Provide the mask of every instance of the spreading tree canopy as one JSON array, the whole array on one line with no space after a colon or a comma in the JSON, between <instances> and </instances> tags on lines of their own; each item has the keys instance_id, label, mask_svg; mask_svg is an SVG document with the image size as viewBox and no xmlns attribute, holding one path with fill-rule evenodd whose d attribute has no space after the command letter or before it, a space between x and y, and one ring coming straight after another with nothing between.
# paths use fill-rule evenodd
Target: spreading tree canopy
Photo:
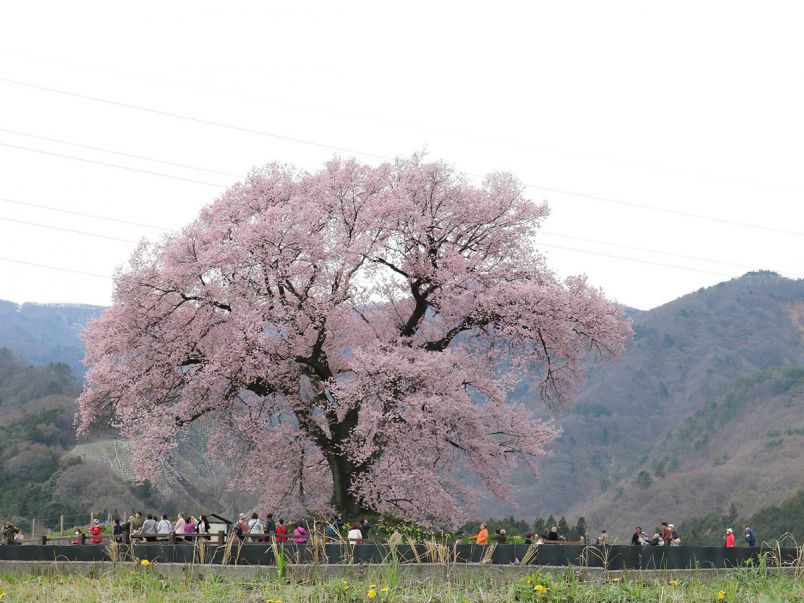
<instances>
[{"instance_id":1,"label":"spreading tree canopy","mask_svg":"<svg viewBox=\"0 0 804 603\"><path fill-rule=\"evenodd\" d=\"M534 247L535 236L549 209L524 197L522 185L511 175L496 173L475 187L444 163L426 163L418 156L375 167L336 158L314 174L275 164L257 170L202 211L194 223L156 243L143 242L115 277L114 304L85 330L88 371L80 405L79 432L86 433L93 423L110 420L133 443L136 472L145 479L166 462L182 433L201 419L214 426L210 455L227 450L234 441L249 452L233 476L236 486L256 489L265 508L292 511L335 508L351 514L366 509L461 524L466 507L482 489L510 499L508 473L522 462L534 469L558 431L551 421L537 420L531 400L511 401L510 392L522 379L536 384L535 395L554 408L572 399L589 353L617 357L631 331L621 309L580 277L558 279Z\"/></svg>"}]
</instances>

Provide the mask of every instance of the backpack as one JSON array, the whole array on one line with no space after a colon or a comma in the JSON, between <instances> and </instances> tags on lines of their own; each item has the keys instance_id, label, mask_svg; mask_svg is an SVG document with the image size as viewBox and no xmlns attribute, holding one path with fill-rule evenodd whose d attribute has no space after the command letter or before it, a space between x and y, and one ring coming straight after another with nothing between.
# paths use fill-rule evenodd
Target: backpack
<instances>
[{"instance_id":1,"label":"backpack","mask_svg":"<svg viewBox=\"0 0 804 603\"><path fill-rule=\"evenodd\" d=\"M244 537L244 533L242 525L242 523L238 521L236 524L235 530L235 534L237 537L242 539Z\"/></svg>"}]
</instances>

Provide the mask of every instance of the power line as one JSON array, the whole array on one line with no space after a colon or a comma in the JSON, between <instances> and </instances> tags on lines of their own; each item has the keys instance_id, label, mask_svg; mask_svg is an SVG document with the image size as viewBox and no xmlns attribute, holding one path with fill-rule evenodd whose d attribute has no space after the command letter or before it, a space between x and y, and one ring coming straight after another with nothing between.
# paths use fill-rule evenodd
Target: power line
<instances>
[{"instance_id":1,"label":"power line","mask_svg":"<svg viewBox=\"0 0 804 603\"><path fill-rule=\"evenodd\" d=\"M614 163L620 163L653 170L659 170L705 178L789 192L804 192L802 188L788 187L712 174L697 172L675 167L641 162L625 158L620 158L539 145L532 143L458 131L422 124L418 124L377 115L368 115L293 102L256 95L181 82L110 69L26 53L16 51L0 50L4 54L105 73L137 80L178 87L253 101L278 105L311 112L317 112L396 126L433 132L450 136L515 147L531 148L550 153Z\"/></svg>"},{"instance_id":2,"label":"power line","mask_svg":"<svg viewBox=\"0 0 804 603\"><path fill-rule=\"evenodd\" d=\"M660 262L611 254L545 243L536 244L541 247L548 247L588 254L589 255L601 256L641 263L672 268L677 269L733 278L735 275L693 268ZM43 224L0 217L1 220L68 232L74 234L110 239L124 242L133 243L138 242L133 240L123 239L83 231L61 228Z\"/></svg>"},{"instance_id":3,"label":"power line","mask_svg":"<svg viewBox=\"0 0 804 603\"><path fill-rule=\"evenodd\" d=\"M310 140L281 135L261 130L149 108L99 97L91 96L8 78L0 78L0 82L21 86L124 108L242 132L353 154L389 161L394 161L392 157ZM552 187L548 187L534 183L523 183L526 187L549 191L571 196L601 201L614 204L675 215L748 228L796 236L804 236L804 232L800 232L752 224L688 212L663 208L639 203ZM481 177L483 175L461 172L470 176Z\"/></svg>"},{"instance_id":4,"label":"power line","mask_svg":"<svg viewBox=\"0 0 804 603\"><path fill-rule=\"evenodd\" d=\"M0 78L0 81L12 84L31 88L110 105L153 114L232 130L264 136L276 139L299 143L352 154L362 155L385 160L393 160L393 158L382 155L369 153L347 148L279 134L191 116L155 109L67 91L6 78Z\"/></svg>"},{"instance_id":5,"label":"power line","mask_svg":"<svg viewBox=\"0 0 804 603\"><path fill-rule=\"evenodd\" d=\"M69 214L113 222L165 231L170 231L170 228L137 222L128 220L72 210L64 209L55 207L5 198L0 197L0 202L13 204Z\"/></svg>"},{"instance_id":6,"label":"power line","mask_svg":"<svg viewBox=\"0 0 804 603\"><path fill-rule=\"evenodd\" d=\"M199 184L220 188L226 188L226 186L214 183L188 178L157 172L115 164L94 160L84 158L72 155L53 152L23 146L0 142L0 146L6 147L63 158L109 167L140 173Z\"/></svg>"},{"instance_id":7,"label":"power line","mask_svg":"<svg viewBox=\"0 0 804 603\"><path fill-rule=\"evenodd\" d=\"M693 256L672 252L668 252L636 246L626 245L571 235L565 235L542 230L539 234L544 235L593 243L651 253L676 257L680 258L732 266L744 269L754 270L756 266L751 266L719 260L715 260L698 256Z\"/></svg>"},{"instance_id":8,"label":"power line","mask_svg":"<svg viewBox=\"0 0 804 603\"><path fill-rule=\"evenodd\" d=\"M628 245L569 235L565 235L543 230L538 234L593 243L641 251L685 259L737 267L746 270L755 270L754 266L695 256ZM144 226L169 232L169 228L134 222L89 213L70 211L44 205L13 200L0 197L0 202L4 202L79 215L85 217L94 218L138 226ZM58 227L40 223L0 217L1 220L69 232L75 234L104 238L131 243L136 243L136 241L88 232ZM595 252L566 247L558 247L562 249L567 249L580 252L591 253ZM674 265L668 265L674 268L679 267ZM620 258L622 256L611 256ZM721 274L715 272L711 274Z\"/></svg>"},{"instance_id":9,"label":"power line","mask_svg":"<svg viewBox=\"0 0 804 603\"><path fill-rule=\"evenodd\" d=\"M45 264L41 264L19 260L4 257L0 257L0 261L29 266L77 274L112 280L110 276L64 268Z\"/></svg>"},{"instance_id":10,"label":"power line","mask_svg":"<svg viewBox=\"0 0 804 603\"><path fill-rule=\"evenodd\" d=\"M617 199L575 192L570 190L547 187L532 183L523 183L526 187L549 191L584 198L595 200L600 200L605 202L681 216L722 223L747 228L767 231L796 236L804 236L804 232L793 231L742 222L676 210L662 208L634 202L624 201ZM478 176L477 174L469 174L471 175Z\"/></svg>"},{"instance_id":11,"label":"power line","mask_svg":"<svg viewBox=\"0 0 804 603\"><path fill-rule=\"evenodd\" d=\"M138 241L106 235L71 229L38 223L4 217L0 217L0 220L15 223L44 228L85 236L89 236L99 238L121 242L132 243L137 243Z\"/></svg>"},{"instance_id":12,"label":"power line","mask_svg":"<svg viewBox=\"0 0 804 603\"><path fill-rule=\"evenodd\" d=\"M242 175L186 164L153 158L145 156L118 151L105 148L73 142L61 139L52 138L11 129L0 128L0 132L10 133L16 135L82 148L137 159L178 167L207 172L220 175L238 178Z\"/></svg>"},{"instance_id":13,"label":"power line","mask_svg":"<svg viewBox=\"0 0 804 603\"><path fill-rule=\"evenodd\" d=\"M646 264L702 273L732 278L737 278L739 275L730 274L706 270L687 267L648 260L633 258L600 252L596 252L551 244L541 243L536 246L548 247L605 257Z\"/></svg>"}]
</instances>

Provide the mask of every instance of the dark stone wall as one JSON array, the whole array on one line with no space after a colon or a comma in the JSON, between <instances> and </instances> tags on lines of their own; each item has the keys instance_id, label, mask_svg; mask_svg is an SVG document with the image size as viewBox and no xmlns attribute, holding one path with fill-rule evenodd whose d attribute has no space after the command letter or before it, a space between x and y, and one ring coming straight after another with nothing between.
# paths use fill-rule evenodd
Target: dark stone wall
<instances>
[{"instance_id":1,"label":"dark stone wall","mask_svg":"<svg viewBox=\"0 0 804 603\"><path fill-rule=\"evenodd\" d=\"M541 545L529 565L606 567L611 570L636 569L677 569L745 567L752 560L756 563L761 552L770 554L769 565L778 565L777 549L705 547L642 547L622 545L605 546L553 545ZM442 561L437 555L431 558L426 545L400 545L394 548L378 544L344 545L330 542L316 557L311 546L288 543L282 549L286 563L339 563L372 564L397 561L401 563L436 563ZM106 545L31 545L17 546L1 545L0 560L30 561L110 561ZM132 562L132 557L159 563L200 563L199 550L191 544L146 543L119 546L119 560ZM227 563L242 565L276 565L274 549L270 544L256 543L230 547ZM481 545L463 544L449 547L450 560L459 563L480 563L486 559L491 548ZM494 547L490 563L504 565L522 562L529 550L528 546L508 544ZM206 544L205 562L221 564L227 552L226 546ZM790 565L795 562L797 552L795 548L783 548L781 563Z\"/></svg>"}]
</instances>

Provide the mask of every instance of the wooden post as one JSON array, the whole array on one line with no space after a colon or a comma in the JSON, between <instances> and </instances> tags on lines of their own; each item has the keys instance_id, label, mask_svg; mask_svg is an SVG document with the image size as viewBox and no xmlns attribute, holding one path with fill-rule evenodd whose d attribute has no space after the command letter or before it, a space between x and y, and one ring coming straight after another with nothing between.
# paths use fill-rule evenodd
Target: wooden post
<instances>
[{"instance_id":1,"label":"wooden post","mask_svg":"<svg viewBox=\"0 0 804 603\"><path fill-rule=\"evenodd\" d=\"M91 526L94 520L94 512L90 512L90 524Z\"/></svg>"},{"instance_id":2,"label":"wooden post","mask_svg":"<svg viewBox=\"0 0 804 603\"><path fill-rule=\"evenodd\" d=\"M42 545L46 545L47 543L47 537L44 533L41 538L41 543Z\"/></svg>"},{"instance_id":3,"label":"wooden post","mask_svg":"<svg viewBox=\"0 0 804 603\"><path fill-rule=\"evenodd\" d=\"M85 543L86 545L86 534L82 532L80 538L80 544L84 545Z\"/></svg>"},{"instance_id":4,"label":"wooden post","mask_svg":"<svg viewBox=\"0 0 804 603\"><path fill-rule=\"evenodd\" d=\"M225 532L223 531L219 531L218 534L218 544L220 545L224 545L225 543Z\"/></svg>"},{"instance_id":5,"label":"wooden post","mask_svg":"<svg viewBox=\"0 0 804 603\"><path fill-rule=\"evenodd\" d=\"M31 539L32 543L35 539L36 523L36 518L32 519L31 535Z\"/></svg>"},{"instance_id":6,"label":"wooden post","mask_svg":"<svg viewBox=\"0 0 804 603\"><path fill-rule=\"evenodd\" d=\"M60 515L60 525L59 523L60 529L60 536L62 536L64 531L64 514Z\"/></svg>"}]
</instances>

